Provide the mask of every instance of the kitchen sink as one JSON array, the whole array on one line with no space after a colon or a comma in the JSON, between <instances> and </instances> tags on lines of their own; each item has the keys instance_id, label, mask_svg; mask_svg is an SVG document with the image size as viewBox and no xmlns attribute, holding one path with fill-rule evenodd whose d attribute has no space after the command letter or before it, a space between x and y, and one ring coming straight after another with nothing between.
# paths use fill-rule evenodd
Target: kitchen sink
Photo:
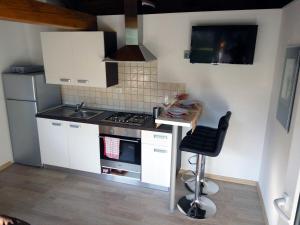
<instances>
[{"instance_id":1,"label":"kitchen sink","mask_svg":"<svg viewBox=\"0 0 300 225\"><path fill-rule=\"evenodd\" d=\"M43 114L46 115L60 117L67 118L82 119L87 120L97 116L103 113L103 111L101 111L89 109L84 108L79 110L74 107L68 106L63 106L58 108L44 112Z\"/></svg>"},{"instance_id":2,"label":"kitchen sink","mask_svg":"<svg viewBox=\"0 0 300 225\"><path fill-rule=\"evenodd\" d=\"M87 120L92 118L104 112L100 111L96 111L84 110L80 110L82 111L75 112L69 115L69 117L74 118L82 119L86 119Z\"/></svg>"}]
</instances>

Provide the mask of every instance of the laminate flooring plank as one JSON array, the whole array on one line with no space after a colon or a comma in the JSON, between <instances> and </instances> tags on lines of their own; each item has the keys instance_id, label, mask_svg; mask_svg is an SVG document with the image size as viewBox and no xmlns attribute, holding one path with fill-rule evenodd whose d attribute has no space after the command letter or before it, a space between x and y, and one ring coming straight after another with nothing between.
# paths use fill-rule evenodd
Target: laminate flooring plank
<instances>
[{"instance_id":1,"label":"laminate flooring plank","mask_svg":"<svg viewBox=\"0 0 300 225\"><path fill-rule=\"evenodd\" d=\"M20 218L31 223L33 225L197 225L264 225L263 213L256 188L252 186L235 184L222 181L216 181L220 187L220 191L216 194L209 197L217 204L217 214L212 218L200 221L191 219L184 216L177 210L173 213L168 210L169 198L169 193L167 192L119 183L104 180L95 175L87 174L81 174L50 169L35 168L18 165L14 165L0 173L0 214L5 214ZM177 181L176 199L190 193L185 188L179 178Z\"/></svg>"}]
</instances>

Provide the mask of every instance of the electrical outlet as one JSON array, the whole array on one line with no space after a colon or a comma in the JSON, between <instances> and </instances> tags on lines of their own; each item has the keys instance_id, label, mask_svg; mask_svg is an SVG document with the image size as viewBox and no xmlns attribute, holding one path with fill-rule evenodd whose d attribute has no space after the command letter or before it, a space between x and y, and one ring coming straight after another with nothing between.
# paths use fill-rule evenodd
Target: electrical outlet
<instances>
[{"instance_id":1,"label":"electrical outlet","mask_svg":"<svg viewBox=\"0 0 300 225\"><path fill-rule=\"evenodd\" d=\"M184 53L184 59L190 59L190 50L185 50Z\"/></svg>"}]
</instances>

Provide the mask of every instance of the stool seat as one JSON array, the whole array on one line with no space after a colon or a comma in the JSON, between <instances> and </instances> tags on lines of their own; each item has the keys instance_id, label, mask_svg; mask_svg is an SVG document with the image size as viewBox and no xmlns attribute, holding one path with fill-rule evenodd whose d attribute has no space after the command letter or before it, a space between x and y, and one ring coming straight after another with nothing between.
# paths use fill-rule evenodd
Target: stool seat
<instances>
[{"instance_id":1,"label":"stool seat","mask_svg":"<svg viewBox=\"0 0 300 225\"><path fill-rule=\"evenodd\" d=\"M199 154L206 156L214 157L218 156L222 148L225 137L229 123L229 120L231 116L231 112L229 110L222 118L221 116L217 129L212 128L203 126L197 126L194 132L189 131L186 137L182 141L179 147L180 150L183 151Z\"/></svg>"},{"instance_id":2,"label":"stool seat","mask_svg":"<svg viewBox=\"0 0 300 225\"><path fill-rule=\"evenodd\" d=\"M187 132L187 135L200 135L204 137L205 136L212 137L216 137L217 133L217 129L215 128L208 127L204 126L197 126L194 131L190 130L191 131Z\"/></svg>"},{"instance_id":3,"label":"stool seat","mask_svg":"<svg viewBox=\"0 0 300 225\"><path fill-rule=\"evenodd\" d=\"M192 136L186 136L182 141L180 144L179 149L182 151L184 151L199 154L208 156L212 157L216 157L217 156L217 152L215 151L216 141L216 137L203 137L201 136L195 137L191 135Z\"/></svg>"}]
</instances>

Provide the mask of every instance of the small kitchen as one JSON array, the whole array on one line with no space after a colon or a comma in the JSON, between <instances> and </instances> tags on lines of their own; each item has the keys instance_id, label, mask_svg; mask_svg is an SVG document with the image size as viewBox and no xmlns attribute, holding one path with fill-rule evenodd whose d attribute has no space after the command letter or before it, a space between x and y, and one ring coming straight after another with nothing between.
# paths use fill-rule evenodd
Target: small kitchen
<instances>
[{"instance_id":1,"label":"small kitchen","mask_svg":"<svg viewBox=\"0 0 300 225\"><path fill-rule=\"evenodd\" d=\"M1 76L1 118L0 179L0 218L11 218L14 225L23 220L32 224L163 224L194 224L203 222L209 224L285 224L295 218L297 201L287 201L298 193L296 179L289 178L284 182L275 179L295 172L295 165L299 115L298 109L297 74L298 56L297 38L289 39L294 26L286 26L296 15L293 10L299 7L299 0L286 5L254 9L250 7L226 9L219 5L212 10L188 10L152 0L124 0L120 6L122 12L97 7L91 3L70 3L66 1L58 1L53 4L30 0L30 4L23 9L32 10L32 15L44 13L47 7L54 13L52 17L14 18L14 14L7 14L8 21L0 21L0 32L4 34L0 45L7 54L0 62ZM289 108L289 118L285 116L282 89L292 88L291 95L292 102ZM293 73L294 84L284 86L286 73ZM7 10L14 10L13 3L4 3ZM60 21L55 19L56 13L67 16ZM272 161L281 154L281 163ZM290 151L283 154L283 148Z\"/></svg>"}]
</instances>

